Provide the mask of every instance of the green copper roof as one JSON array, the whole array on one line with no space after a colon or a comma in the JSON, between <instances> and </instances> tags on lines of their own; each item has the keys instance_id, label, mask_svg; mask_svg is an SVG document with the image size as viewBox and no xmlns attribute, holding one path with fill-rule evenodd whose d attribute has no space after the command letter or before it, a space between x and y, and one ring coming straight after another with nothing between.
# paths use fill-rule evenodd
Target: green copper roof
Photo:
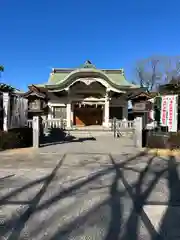
<instances>
[{"instance_id":1,"label":"green copper roof","mask_svg":"<svg viewBox=\"0 0 180 240\"><path fill-rule=\"evenodd\" d=\"M106 73L108 76L112 81L114 83L121 86L125 86L132 85L132 84L128 82L123 74L119 73Z\"/></svg>"},{"instance_id":2,"label":"green copper roof","mask_svg":"<svg viewBox=\"0 0 180 240\"><path fill-rule=\"evenodd\" d=\"M48 81L48 84L52 84L52 85L62 82L71 72L72 71L68 72L65 72L67 73L61 72L59 72L51 74Z\"/></svg>"},{"instance_id":3,"label":"green copper roof","mask_svg":"<svg viewBox=\"0 0 180 240\"><path fill-rule=\"evenodd\" d=\"M79 73L83 73L85 77L86 72L90 75L91 71L94 74L102 74L106 75L110 83L111 82L115 87L116 85L119 89L122 85L122 87L139 87L127 81L124 75L124 73L123 69L109 70L111 69L98 69L88 60L82 65L78 68L74 69L59 69L57 68L53 69L51 74L50 75L48 82L45 84L43 85L49 85L47 86L54 85L52 86L56 85L63 86L68 78L68 76L71 76L73 72L76 72L76 76Z\"/></svg>"},{"instance_id":4,"label":"green copper roof","mask_svg":"<svg viewBox=\"0 0 180 240\"><path fill-rule=\"evenodd\" d=\"M125 86L134 85L132 84L126 80L125 76L124 75L120 73L120 70L119 71L119 73L115 72L113 74L113 69L110 73L106 71L101 71L103 72L109 77L112 82L113 83L120 86ZM64 79L68 77L68 76L72 71L68 72L65 73L63 72L58 72L54 73L50 76L47 84L49 85L60 84ZM93 72L93 69L92 70Z\"/></svg>"}]
</instances>

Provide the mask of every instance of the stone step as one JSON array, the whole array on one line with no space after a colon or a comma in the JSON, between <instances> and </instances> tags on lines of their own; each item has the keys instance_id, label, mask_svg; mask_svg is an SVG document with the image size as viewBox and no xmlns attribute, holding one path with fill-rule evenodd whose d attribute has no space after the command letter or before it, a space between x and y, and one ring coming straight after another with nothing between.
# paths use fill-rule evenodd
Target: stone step
<instances>
[{"instance_id":1,"label":"stone step","mask_svg":"<svg viewBox=\"0 0 180 240\"><path fill-rule=\"evenodd\" d=\"M67 134L78 138L79 137L89 137L104 136L113 136L113 132L107 131L108 132L100 131L66 131Z\"/></svg>"},{"instance_id":2,"label":"stone step","mask_svg":"<svg viewBox=\"0 0 180 240\"><path fill-rule=\"evenodd\" d=\"M82 132L84 131L89 132L112 132L112 130L110 129L65 129L68 131Z\"/></svg>"},{"instance_id":3,"label":"stone step","mask_svg":"<svg viewBox=\"0 0 180 240\"><path fill-rule=\"evenodd\" d=\"M97 131L104 131L108 132L106 131L111 131L111 129L107 127L101 126L94 125L90 126L73 126L70 128L66 130L75 131L94 131L92 132Z\"/></svg>"}]
</instances>

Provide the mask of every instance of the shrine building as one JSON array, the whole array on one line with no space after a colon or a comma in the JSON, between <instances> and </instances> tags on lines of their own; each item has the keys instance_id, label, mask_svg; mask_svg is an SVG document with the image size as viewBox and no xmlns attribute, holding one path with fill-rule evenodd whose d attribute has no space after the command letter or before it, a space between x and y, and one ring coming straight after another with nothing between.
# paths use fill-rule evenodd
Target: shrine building
<instances>
[{"instance_id":1,"label":"shrine building","mask_svg":"<svg viewBox=\"0 0 180 240\"><path fill-rule=\"evenodd\" d=\"M71 69L69 68L53 68L46 84L36 84L29 86L30 91L25 94L28 98L32 95L36 95L40 98L47 98L47 111L42 112L42 116L48 119L57 119L61 118L65 119L67 128L74 126L101 125L105 127L109 127L110 120L114 118L121 119L128 118L128 103L127 96L129 93L137 90L140 87L131 83L126 80L124 70L122 69L97 69L90 61L86 61L83 65L78 68Z\"/></svg>"}]
</instances>

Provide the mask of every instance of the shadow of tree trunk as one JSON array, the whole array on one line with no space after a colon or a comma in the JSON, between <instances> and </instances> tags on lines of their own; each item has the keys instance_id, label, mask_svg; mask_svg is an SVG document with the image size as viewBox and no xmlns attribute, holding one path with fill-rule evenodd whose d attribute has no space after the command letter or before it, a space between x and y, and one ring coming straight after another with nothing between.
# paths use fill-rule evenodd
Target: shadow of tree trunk
<instances>
[{"instance_id":1,"label":"shadow of tree trunk","mask_svg":"<svg viewBox=\"0 0 180 240\"><path fill-rule=\"evenodd\" d=\"M110 199L106 199L101 205L102 206L107 205L111 207L111 218L110 223L107 234L105 240L114 239L114 240L118 239L121 230L122 208L120 202L120 198L123 194L122 191L118 190L118 181L123 178L121 172L119 169L124 167L127 163L147 154L141 152L141 153L127 159L123 161L118 164L114 164L114 166L109 166L104 169L99 171L83 180L71 185L70 187L66 188L59 192L40 204L39 203L41 199L55 175L58 169L62 163L62 160L51 174L46 177L28 184L20 189L17 189L0 200L0 204L7 203L8 199L12 197L20 192L24 191L28 188L44 181L44 184L42 188L30 202L26 202L25 204L29 204L28 209L19 217L14 218L7 221L7 225L11 223L11 230L9 226L7 231L4 232L9 234L7 239L11 240L15 240L19 239L21 232L32 215L33 213L44 210L53 204L73 194L78 190L90 183L99 178L115 171L116 175L110 188ZM80 221L82 225L84 220L88 218L88 214L86 214L82 217L80 217L66 226L62 226L62 231L60 230L55 234L53 239L58 239L59 235L65 234L66 236L76 225ZM96 208L96 215L97 213L98 205Z\"/></svg>"},{"instance_id":2,"label":"shadow of tree trunk","mask_svg":"<svg viewBox=\"0 0 180 240\"><path fill-rule=\"evenodd\" d=\"M66 155L64 155L58 164L54 169L50 175L47 178L44 183L44 184L40 190L33 199L31 203L27 209L19 218L20 219L16 219L15 223L13 226L9 235L6 239L11 240L18 240L20 236L22 230L25 226L26 223L31 216L34 212L36 208L36 207L40 201L42 197L46 191L46 190L55 176L57 171L60 167L62 165L63 161L64 160Z\"/></svg>"},{"instance_id":3,"label":"shadow of tree trunk","mask_svg":"<svg viewBox=\"0 0 180 240\"><path fill-rule=\"evenodd\" d=\"M135 189L134 193L133 190L126 180L123 174L122 175L122 180L133 202L133 208L131 213L126 224L126 229L122 237L122 239L127 240L138 240L139 238L138 233L140 220L143 220L142 221L147 229L153 240L159 234L157 233L149 219L143 210L144 204L151 192L153 191L154 187L157 183L165 171L165 169L161 171L155 175L154 180L153 178L144 192L140 192L143 185L146 175L147 175L154 158L154 157L150 158L145 169L141 172L138 180L136 186L135 184Z\"/></svg>"},{"instance_id":4,"label":"shadow of tree trunk","mask_svg":"<svg viewBox=\"0 0 180 240\"><path fill-rule=\"evenodd\" d=\"M178 173L176 160L174 156L171 156L168 161L168 176L167 176L169 191L169 199L167 209L161 221L160 230L160 237L156 239L159 239L157 240L164 239L180 239L180 226L179 228L180 222L180 181Z\"/></svg>"},{"instance_id":5,"label":"shadow of tree trunk","mask_svg":"<svg viewBox=\"0 0 180 240\"><path fill-rule=\"evenodd\" d=\"M111 195L109 206L110 204L111 210L111 218L107 235L106 234L105 240L114 239L112 240L117 240L119 239L119 235L121 230L121 206L120 199L121 195L118 189L118 185L120 176L119 172L116 169L116 174L114 180L110 189L110 197Z\"/></svg>"}]
</instances>

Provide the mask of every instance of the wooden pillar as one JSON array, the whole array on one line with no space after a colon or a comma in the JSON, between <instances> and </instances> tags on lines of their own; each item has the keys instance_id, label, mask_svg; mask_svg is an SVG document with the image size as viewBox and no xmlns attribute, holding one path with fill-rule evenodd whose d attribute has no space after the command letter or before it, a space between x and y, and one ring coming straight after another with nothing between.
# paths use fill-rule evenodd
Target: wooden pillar
<instances>
[{"instance_id":1,"label":"wooden pillar","mask_svg":"<svg viewBox=\"0 0 180 240\"><path fill-rule=\"evenodd\" d=\"M48 114L48 119L52 119L53 117L53 106L49 105Z\"/></svg>"},{"instance_id":2,"label":"wooden pillar","mask_svg":"<svg viewBox=\"0 0 180 240\"><path fill-rule=\"evenodd\" d=\"M109 95L107 91L105 98L104 113L104 124L107 128L109 125L109 106L110 108L109 99Z\"/></svg>"},{"instance_id":3,"label":"wooden pillar","mask_svg":"<svg viewBox=\"0 0 180 240\"><path fill-rule=\"evenodd\" d=\"M70 89L68 88L64 90L68 91L67 92L67 97L66 112L66 126L67 128L71 128L71 119L72 111L71 104L72 100L71 102Z\"/></svg>"},{"instance_id":4,"label":"wooden pillar","mask_svg":"<svg viewBox=\"0 0 180 240\"><path fill-rule=\"evenodd\" d=\"M71 126L71 104L69 101L66 106L66 121L67 125L66 123L67 128L70 128Z\"/></svg>"},{"instance_id":5,"label":"wooden pillar","mask_svg":"<svg viewBox=\"0 0 180 240\"><path fill-rule=\"evenodd\" d=\"M74 117L74 106L71 102L71 123L73 123Z\"/></svg>"}]
</instances>

